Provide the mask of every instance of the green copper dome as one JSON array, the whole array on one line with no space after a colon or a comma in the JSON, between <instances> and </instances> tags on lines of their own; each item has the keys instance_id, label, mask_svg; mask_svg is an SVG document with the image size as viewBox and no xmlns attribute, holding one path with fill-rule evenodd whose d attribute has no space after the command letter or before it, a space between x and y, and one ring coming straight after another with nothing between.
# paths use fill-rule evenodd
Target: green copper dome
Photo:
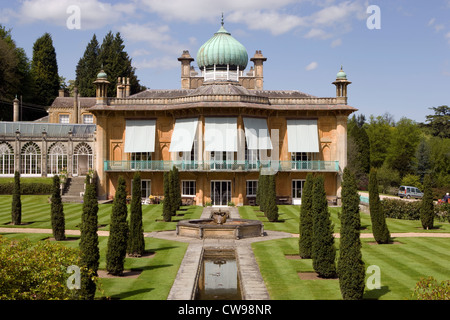
<instances>
[{"instance_id":1,"label":"green copper dome","mask_svg":"<svg viewBox=\"0 0 450 320\"><path fill-rule=\"evenodd\" d=\"M341 69L337 74L337 79L342 79L346 80L347 79L347 75L346 74L343 70L342 66L341 65Z\"/></svg>"},{"instance_id":2,"label":"green copper dome","mask_svg":"<svg viewBox=\"0 0 450 320\"><path fill-rule=\"evenodd\" d=\"M201 46L197 54L197 63L200 68L218 66L225 66L227 65L237 67L238 65L240 70L244 70L248 63L248 56L247 51L243 45L231 36L231 34L224 28L222 23L221 28L216 32L212 38L211 38Z\"/></svg>"},{"instance_id":3,"label":"green copper dome","mask_svg":"<svg viewBox=\"0 0 450 320\"><path fill-rule=\"evenodd\" d=\"M97 78L98 79L107 79L107 75L103 69L98 73Z\"/></svg>"}]
</instances>

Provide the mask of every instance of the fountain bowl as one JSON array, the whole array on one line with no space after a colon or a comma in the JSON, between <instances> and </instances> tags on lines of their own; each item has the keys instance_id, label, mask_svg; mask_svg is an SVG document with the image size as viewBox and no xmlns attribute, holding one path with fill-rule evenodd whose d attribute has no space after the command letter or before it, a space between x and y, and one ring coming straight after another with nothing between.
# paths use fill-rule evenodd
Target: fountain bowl
<instances>
[{"instance_id":1,"label":"fountain bowl","mask_svg":"<svg viewBox=\"0 0 450 320\"><path fill-rule=\"evenodd\" d=\"M200 239L238 239L264 236L264 231L263 224L260 220L238 219L230 219L227 214L219 211L211 214L212 217L207 219L202 219L182 220L177 223L176 232L177 236L182 236Z\"/></svg>"}]
</instances>

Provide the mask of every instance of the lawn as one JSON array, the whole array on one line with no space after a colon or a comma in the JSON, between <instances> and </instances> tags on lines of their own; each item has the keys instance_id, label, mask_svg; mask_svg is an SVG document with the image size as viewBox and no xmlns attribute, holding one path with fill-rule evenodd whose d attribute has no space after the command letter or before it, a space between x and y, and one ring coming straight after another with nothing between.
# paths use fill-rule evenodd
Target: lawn
<instances>
[{"instance_id":1,"label":"lawn","mask_svg":"<svg viewBox=\"0 0 450 320\"><path fill-rule=\"evenodd\" d=\"M362 239L363 259L367 267L371 265L379 265L381 272L381 290L366 290L364 299L401 300L410 298L416 283L423 277L432 276L439 280L450 280L450 240L441 238L395 238L398 244L380 245L371 244L373 239ZM271 298L276 300L327 299L341 299L338 280L300 280L298 272L313 272L312 260L287 259L286 255L290 256L298 254L298 237L258 242L251 244ZM177 273L187 247L186 243L149 238L145 238L147 253L155 253L148 257L136 258L126 258L124 268L143 271L138 278L101 278L101 287L106 295L115 299L157 300L166 299ZM247 219L258 219L264 222L264 229L298 234L300 206L283 205L279 207L279 222L268 222L263 213L256 207L247 206L239 207L241 217ZM22 227L51 229L50 206L47 196L22 196ZM162 221L162 205L143 205L143 217L144 231L175 230L177 220L199 218L203 208L195 206L183 207L177 213L172 222L167 223ZM420 221L386 219L391 233L412 232L450 232L450 223L435 221L436 229L428 231L422 229ZM64 209L67 229L79 229L82 204L64 204ZM11 220L11 196L0 196L0 225L4 227L17 227L8 225ZM101 230L109 230L110 217L112 204L100 204L98 213ZM49 234L5 234L4 236L14 239L26 237L35 242L48 238ZM339 208L331 207L329 209L335 232L340 233ZM104 269L107 243L107 237L100 237L100 269ZM362 233L371 233L371 223L369 214L361 213ZM80 238L74 236L72 241L60 242L67 246L78 247ZM338 257L339 239L335 239L335 245Z\"/></svg>"},{"instance_id":2,"label":"lawn","mask_svg":"<svg viewBox=\"0 0 450 320\"><path fill-rule=\"evenodd\" d=\"M142 205L142 211L144 232L160 231L165 230L175 230L177 221L184 219L198 219L202 212L203 207L193 206L182 207L173 218L171 223L162 221L162 205ZM32 196L22 195L21 199L22 203L22 226L10 226L12 227L35 228L51 229L50 212L50 204L48 200L49 196L47 195ZM66 229L71 230L78 230L81 220L82 208L82 204L74 203L64 203L64 212ZM12 196L8 195L0 195L0 225L6 228L11 221L11 202ZM110 218L112 208L112 204L99 204L98 218L99 230L109 230Z\"/></svg>"},{"instance_id":3,"label":"lawn","mask_svg":"<svg viewBox=\"0 0 450 320\"><path fill-rule=\"evenodd\" d=\"M370 290L366 288L363 299L396 300L410 299L416 283L423 277L434 276L438 281L450 279L450 271L448 267L450 260L450 240L442 238L403 238L399 239L400 244L378 245L372 244L373 239L362 239L362 253L366 268L371 265L377 265L380 269L381 288ZM278 300L311 300L318 299L325 300L329 299L333 300L342 299L340 292L338 279L301 280L297 272L313 272L312 259L288 259L285 255L298 255L298 238L288 238L277 240L255 243L252 246L264 280L268 289L271 299ZM339 248L339 239L335 239L335 247ZM366 281L371 274L366 274ZM335 256L338 257L338 249Z\"/></svg>"}]
</instances>

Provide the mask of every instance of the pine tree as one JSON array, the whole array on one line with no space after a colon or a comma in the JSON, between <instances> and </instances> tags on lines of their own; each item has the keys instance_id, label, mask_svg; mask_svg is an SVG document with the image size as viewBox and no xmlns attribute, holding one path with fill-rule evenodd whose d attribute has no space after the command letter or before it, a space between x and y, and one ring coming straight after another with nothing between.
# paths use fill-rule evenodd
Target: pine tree
<instances>
[{"instance_id":1,"label":"pine tree","mask_svg":"<svg viewBox=\"0 0 450 320\"><path fill-rule=\"evenodd\" d=\"M377 173L376 169L372 168L369 175L369 206L370 214L372 225L372 229L375 240L378 244L386 244L390 242L390 233L387 226L385 217L379 196L378 187Z\"/></svg>"},{"instance_id":2,"label":"pine tree","mask_svg":"<svg viewBox=\"0 0 450 320\"><path fill-rule=\"evenodd\" d=\"M98 207L97 194L96 190L97 186L96 176L94 173L94 177L91 182L88 175L86 178L86 186L83 201L81 228L81 234L79 246L80 250L81 263L84 268L82 272L81 287L81 298L90 300L94 299L96 288L96 284L92 277L93 276L97 276L100 256L98 244L99 244L97 230L98 232Z\"/></svg>"},{"instance_id":3,"label":"pine tree","mask_svg":"<svg viewBox=\"0 0 450 320\"><path fill-rule=\"evenodd\" d=\"M428 173L424 178L424 193L421 204L420 211L420 217L423 229L429 230L433 228L434 224L434 208L432 190L431 188L432 186L431 176Z\"/></svg>"},{"instance_id":4,"label":"pine tree","mask_svg":"<svg viewBox=\"0 0 450 320\"><path fill-rule=\"evenodd\" d=\"M355 178L348 168L345 168L343 173L342 192L342 211L340 217L341 221L340 244L337 271L338 272L341 294L344 300L361 300L363 296L365 284L365 266L362 260L360 234L360 224L359 203L360 201Z\"/></svg>"},{"instance_id":5,"label":"pine tree","mask_svg":"<svg viewBox=\"0 0 450 320\"><path fill-rule=\"evenodd\" d=\"M99 58L100 50L96 35L94 33L93 37L87 46L84 53L83 57L79 61L76 68L76 79L75 84L78 88L79 96L86 97L95 97L96 92L93 83L96 79L97 75L100 70L101 66L101 62Z\"/></svg>"},{"instance_id":6,"label":"pine tree","mask_svg":"<svg viewBox=\"0 0 450 320\"><path fill-rule=\"evenodd\" d=\"M14 179L14 183L12 199L12 211L11 209L12 223L14 225L20 225L21 223L22 212L21 199L20 175L19 171L15 171Z\"/></svg>"},{"instance_id":7,"label":"pine tree","mask_svg":"<svg viewBox=\"0 0 450 320\"><path fill-rule=\"evenodd\" d=\"M132 195L130 210L130 232L128 242L128 247L127 251L130 255L139 257L143 255L145 251L145 245L143 231L142 215L141 192L141 180L139 172L135 172L133 180Z\"/></svg>"},{"instance_id":8,"label":"pine tree","mask_svg":"<svg viewBox=\"0 0 450 320\"><path fill-rule=\"evenodd\" d=\"M328 210L328 205L324 185L324 180L323 176L319 176L314 179L312 208L313 220L313 234L312 251L313 267L319 277L326 278L334 278L336 274L335 258L336 252L334 245L333 227Z\"/></svg>"},{"instance_id":9,"label":"pine tree","mask_svg":"<svg viewBox=\"0 0 450 320\"><path fill-rule=\"evenodd\" d=\"M270 222L273 222L278 221L278 215L279 217L278 208L276 202L276 192L275 175L274 174L268 176L268 186L267 193L266 208L265 214Z\"/></svg>"},{"instance_id":10,"label":"pine tree","mask_svg":"<svg viewBox=\"0 0 450 320\"><path fill-rule=\"evenodd\" d=\"M60 241L65 239L65 221L62 200L61 196L60 183L60 179L58 175L54 175L53 178L52 194L51 201L51 220L53 235L56 241Z\"/></svg>"},{"instance_id":11,"label":"pine tree","mask_svg":"<svg viewBox=\"0 0 450 320\"><path fill-rule=\"evenodd\" d=\"M109 273L115 275L122 275L124 268L124 261L126 254L129 228L128 230L127 215L126 192L126 185L123 176L119 176L116 193L113 202L111 218L110 231L108 242L106 258L106 268Z\"/></svg>"},{"instance_id":12,"label":"pine tree","mask_svg":"<svg viewBox=\"0 0 450 320\"><path fill-rule=\"evenodd\" d=\"M130 93L133 94L141 91L145 87L141 87L135 73L135 69L132 65L132 61L125 49L122 38L119 32L114 35L111 31L104 37L99 53L99 61L104 65L104 70L108 76L108 80L110 83L109 88L111 88L110 93L112 96L116 96L118 77L130 77Z\"/></svg>"},{"instance_id":13,"label":"pine tree","mask_svg":"<svg viewBox=\"0 0 450 320\"><path fill-rule=\"evenodd\" d=\"M56 53L50 33L45 33L42 37L38 38L34 44L33 49L33 56L31 64L31 73L34 81L36 98L35 103L45 106L50 106L55 98L57 97L60 84L60 79L58 73L58 68L56 56Z\"/></svg>"},{"instance_id":14,"label":"pine tree","mask_svg":"<svg viewBox=\"0 0 450 320\"><path fill-rule=\"evenodd\" d=\"M166 171L167 172L164 172L164 191L163 212L163 218L165 222L170 222L171 220L172 213L171 209L170 188L170 172Z\"/></svg>"},{"instance_id":15,"label":"pine tree","mask_svg":"<svg viewBox=\"0 0 450 320\"><path fill-rule=\"evenodd\" d=\"M302 196L300 212L299 235L299 254L302 259L310 259L312 254L313 225L312 208L312 191L314 180L312 173L307 173L306 180L304 186L302 190Z\"/></svg>"}]
</instances>

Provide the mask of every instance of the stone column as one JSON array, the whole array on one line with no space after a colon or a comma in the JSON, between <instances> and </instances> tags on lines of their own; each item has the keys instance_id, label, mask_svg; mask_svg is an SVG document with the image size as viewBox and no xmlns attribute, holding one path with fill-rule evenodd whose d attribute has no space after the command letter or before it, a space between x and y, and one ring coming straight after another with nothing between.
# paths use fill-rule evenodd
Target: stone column
<instances>
[{"instance_id":1,"label":"stone column","mask_svg":"<svg viewBox=\"0 0 450 320\"><path fill-rule=\"evenodd\" d=\"M98 177L98 198L101 199L106 200L108 195L107 192L107 188L106 173L104 170L104 161L109 159L107 152L107 136L106 132L107 128L107 117L102 114L96 115L97 121L96 147L95 160L95 167L97 171Z\"/></svg>"},{"instance_id":2,"label":"stone column","mask_svg":"<svg viewBox=\"0 0 450 320\"><path fill-rule=\"evenodd\" d=\"M47 169L48 164L47 157L47 150L48 146L47 137L47 132L44 130L42 133L42 159L43 157L42 164L42 171L41 175L44 177L47 177L48 171L48 167Z\"/></svg>"},{"instance_id":3,"label":"stone column","mask_svg":"<svg viewBox=\"0 0 450 320\"><path fill-rule=\"evenodd\" d=\"M340 197L341 195L341 186L343 171L347 164L347 123L348 115L337 115L336 118L336 151L335 160L339 161L339 171L337 179L337 196Z\"/></svg>"}]
</instances>

